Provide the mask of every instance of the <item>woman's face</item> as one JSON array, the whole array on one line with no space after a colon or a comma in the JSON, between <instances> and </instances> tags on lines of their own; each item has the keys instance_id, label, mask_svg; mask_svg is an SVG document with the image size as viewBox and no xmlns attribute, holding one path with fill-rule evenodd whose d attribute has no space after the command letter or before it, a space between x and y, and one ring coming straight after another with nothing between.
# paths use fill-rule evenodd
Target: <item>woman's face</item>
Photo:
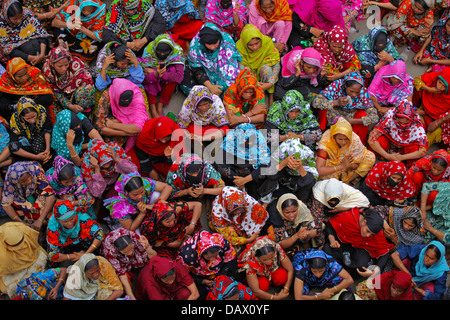
<instances>
[{"instance_id":1,"label":"woman's face","mask_svg":"<svg viewBox=\"0 0 450 320\"><path fill-rule=\"evenodd\" d=\"M112 170L114 166L114 161L110 161L106 163L101 166L101 170L102 169L106 171Z\"/></svg>"},{"instance_id":2,"label":"woman's face","mask_svg":"<svg viewBox=\"0 0 450 320\"><path fill-rule=\"evenodd\" d=\"M392 75L389 79L390 83L394 85L398 84L398 83L402 81L396 77L392 77Z\"/></svg>"},{"instance_id":3,"label":"woman's face","mask_svg":"<svg viewBox=\"0 0 450 320\"><path fill-rule=\"evenodd\" d=\"M294 222L296 217L297 217L298 213L298 206L296 206L292 205L292 206L287 207L283 209L283 214L288 221L290 222Z\"/></svg>"},{"instance_id":4,"label":"woman's face","mask_svg":"<svg viewBox=\"0 0 450 320\"><path fill-rule=\"evenodd\" d=\"M397 117L396 115L396 120L400 123L406 125L410 123L411 121L410 119L403 117Z\"/></svg>"},{"instance_id":5,"label":"woman's face","mask_svg":"<svg viewBox=\"0 0 450 320\"><path fill-rule=\"evenodd\" d=\"M86 17L92 14L95 10L95 6L86 6L81 10L81 14Z\"/></svg>"},{"instance_id":6,"label":"woman's face","mask_svg":"<svg viewBox=\"0 0 450 320\"><path fill-rule=\"evenodd\" d=\"M72 186L74 182L75 178L76 177L71 177L71 178L64 180L62 180L60 181L61 185L65 186L66 187Z\"/></svg>"},{"instance_id":7,"label":"woman's face","mask_svg":"<svg viewBox=\"0 0 450 320\"><path fill-rule=\"evenodd\" d=\"M349 143L349 139L343 134L336 134L334 137L334 138L336 142L339 146L341 148L345 146Z\"/></svg>"},{"instance_id":8,"label":"woman's face","mask_svg":"<svg viewBox=\"0 0 450 320\"><path fill-rule=\"evenodd\" d=\"M442 174L446 169L446 167L443 167L438 164L431 162L430 169L432 175L434 176L438 176Z\"/></svg>"},{"instance_id":9,"label":"woman's face","mask_svg":"<svg viewBox=\"0 0 450 320\"><path fill-rule=\"evenodd\" d=\"M444 82L442 80L438 79L436 85L436 87L439 91L444 92L446 90L446 86Z\"/></svg>"},{"instance_id":10,"label":"woman's face","mask_svg":"<svg viewBox=\"0 0 450 320\"><path fill-rule=\"evenodd\" d=\"M254 93L254 89L252 88L250 88L246 90L242 93L241 97L243 100L247 100L251 98L252 97Z\"/></svg>"},{"instance_id":11,"label":"woman's face","mask_svg":"<svg viewBox=\"0 0 450 320\"><path fill-rule=\"evenodd\" d=\"M301 63L302 67L304 71L307 75L310 75L317 72L318 71L318 67L307 63L302 60Z\"/></svg>"},{"instance_id":12,"label":"woman's face","mask_svg":"<svg viewBox=\"0 0 450 320\"><path fill-rule=\"evenodd\" d=\"M169 142L171 139L171 135L169 135L159 140L160 142L164 144Z\"/></svg>"},{"instance_id":13,"label":"woman's face","mask_svg":"<svg viewBox=\"0 0 450 320\"><path fill-rule=\"evenodd\" d=\"M120 253L124 255L129 256L133 255L134 251L134 245L135 244L131 243L124 248L125 249L120 250Z\"/></svg>"},{"instance_id":14,"label":"woman's face","mask_svg":"<svg viewBox=\"0 0 450 320\"><path fill-rule=\"evenodd\" d=\"M171 216L167 218L162 220L161 223L164 227L170 228L174 226L176 221L176 219L175 214L172 214Z\"/></svg>"},{"instance_id":15,"label":"woman's face","mask_svg":"<svg viewBox=\"0 0 450 320\"><path fill-rule=\"evenodd\" d=\"M414 218L406 218L402 220L402 225L404 230L407 231L413 230L416 226L416 222Z\"/></svg>"},{"instance_id":16,"label":"woman's face","mask_svg":"<svg viewBox=\"0 0 450 320\"><path fill-rule=\"evenodd\" d=\"M400 296L401 295L406 291L404 290L403 290L396 288L394 284L392 283L390 287L390 292L391 296L395 298L396 297Z\"/></svg>"},{"instance_id":17,"label":"woman's face","mask_svg":"<svg viewBox=\"0 0 450 320\"><path fill-rule=\"evenodd\" d=\"M37 120L37 112L35 111L31 111L25 115L22 116L22 119L29 124L35 124Z\"/></svg>"},{"instance_id":18,"label":"woman's face","mask_svg":"<svg viewBox=\"0 0 450 320\"><path fill-rule=\"evenodd\" d=\"M255 52L260 48L262 43L261 39L257 38L252 38L247 44L248 49L254 52Z\"/></svg>"},{"instance_id":19,"label":"woman's face","mask_svg":"<svg viewBox=\"0 0 450 320\"><path fill-rule=\"evenodd\" d=\"M270 252L265 255L263 255L258 258L260 261L262 263L267 266L271 265L273 263L275 256L275 252Z\"/></svg>"},{"instance_id":20,"label":"woman's face","mask_svg":"<svg viewBox=\"0 0 450 320\"><path fill-rule=\"evenodd\" d=\"M211 106L211 101L207 100L201 100L197 105L196 109L201 113L203 113L207 111Z\"/></svg>"},{"instance_id":21,"label":"woman's face","mask_svg":"<svg viewBox=\"0 0 450 320\"><path fill-rule=\"evenodd\" d=\"M9 17L9 21L14 25L18 25L22 22L24 14L23 12L21 13L19 13L12 17Z\"/></svg>"},{"instance_id":22,"label":"woman's face","mask_svg":"<svg viewBox=\"0 0 450 320\"><path fill-rule=\"evenodd\" d=\"M424 256L424 263L426 267L430 267L431 266L438 261L437 255L433 249L427 249Z\"/></svg>"},{"instance_id":23,"label":"woman's face","mask_svg":"<svg viewBox=\"0 0 450 320\"><path fill-rule=\"evenodd\" d=\"M160 278L160 279L164 284L169 285L173 284L175 280L176 276L175 272L174 274L171 275L163 278Z\"/></svg>"},{"instance_id":24,"label":"woman's face","mask_svg":"<svg viewBox=\"0 0 450 320\"><path fill-rule=\"evenodd\" d=\"M346 88L346 94L350 96L352 99L356 98L360 94L362 87L359 83L355 83L357 84L353 84L353 85Z\"/></svg>"},{"instance_id":25,"label":"woman's face","mask_svg":"<svg viewBox=\"0 0 450 320\"><path fill-rule=\"evenodd\" d=\"M271 1L261 1L260 3L260 7L262 11L264 11L267 15L271 15L273 12L275 8L275 4Z\"/></svg>"},{"instance_id":26,"label":"woman's face","mask_svg":"<svg viewBox=\"0 0 450 320\"><path fill-rule=\"evenodd\" d=\"M363 238L366 238L371 237L375 235L369 228L367 225L367 222L363 216L361 214L360 219L360 233Z\"/></svg>"},{"instance_id":27,"label":"woman's face","mask_svg":"<svg viewBox=\"0 0 450 320\"><path fill-rule=\"evenodd\" d=\"M24 173L21 177L20 175L19 181L18 179L20 185L25 187L26 186L30 185L32 181L32 177L31 174L27 173Z\"/></svg>"},{"instance_id":28,"label":"woman's face","mask_svg":"<svg viewBox=\"0 0 450 320\"><path fill-rule=\"evenodd\" d=\"M210 261L211 261L215 260L218 255L219 255L219 250L218 252L210 253L202 254L202 256L205 260Z\"/></svg>"},{"instance_id":29,"label":"woman's face","mask_svg":"<svg viewBox=\"0 0 450 320\"><path fill-rule=\"evenodd\" d=\"M223 300L239 300L239 292L234 295Z\"/></svg>"},{"instance_id":30,"label":"woman's face","mask_svg":"<svg viewBox=\"0 0 450 320\"><path fill-rule=\"evenodd\" d=\"M26 67L21 69L14 74L14 78L17 83L22 84L26 83L27 82L29 78L28 71L28 67Z\"/></svg>"},{"instance_id":31,"label":"woman's face","mask_svg":"<svg viewBox=\"0 0 450 320\"><path fill-rule=\"evenodd\" d=\"M205 44L205 46L208 50L213 51L215 51L219 46L221 41L219 40L214 44Z\"/></svg>"},{"instance_id":32,"label":"woman's face","mask_svg":"<svg viewBox=\"0 0 450 320\"><path fill-rule=\"evenodd\" d=\"M55 63L53 66L56 72L60 75L64 75L67 71L70 65L69 59L67 58L63 58Z\"/></svg>"},{"instance_id":33,"label":"woman's face","mask_svg":"<svg viewBox=\"0 0 450 320\"><path fill-rule=\"evenodd\" d=\"M397 174L394 174L389 177L398 184L399 183L403 180L403 177L401 175Z\"/></svg>"},{"instance_id":34,"label":"woman's face","mask_svg":"<svg viewBox=\"0 0 450 320\"><path fill-rule=\"evenodd\" d=\"M425 11L424 7L419 3L416 1L415 1L412 7L412 9L415 15L420 15L424 13Z\"/></svg>"},{"instance_id":35,"label":"woman's face","mask_svg":"<svg viewBox=\"0 0 450 320\"><path fill-rule=\"evenodd\" d=\"M136 201L140 201L142 200L145 193L145 189L144 186L141 187L135 190L131 191L127 193L132 200Z\"/></svg>"},{"instance_id":36,"label":"woman's face","mask_svg":"<svg viewBox=\"0 0 450 320\"><path fill-rule=\"evenodd\" d=\"M93 280L97 280L99 278L100 274L100 268L99 266L95 266L90 269L84 272L89 279Z\"/></svg>"},{"instance_id":37,"label":"woman's face","mask_svg":"<svg viewBox=\"0 0 450 320\"><path fill-rule=\"evenodd\" d=\"M290 111L289 110L288 115L289 119L293 120L294 119L300 114L300 110L298 109L294 109Z\"/></svg>"},{"instance_id":38,"label":"woman's face","mask_svg":"<svg viewBox=\"0 0 450 320\"><path fill-rule=\"evenodd\" d=\"M123 69L127 68L128 64L129 64L129 60L130 59L126 58L125 59L120 61L116 61L115 63L118 68Z\"/></svg>"},{"instance_id":39,"label":"woman's face","mask_svg":"<svg viewBox=\"0 0 450 320\"><path fill-rule=\"evenodd\" d=\"M71 229L74 227L77 220L77 215L75 214L69 218L64 220L60 220L61 225L65 228L70 230Z\"/></svg>"},{"instance_id":40,"label":"woman's face","mask_svg":"<svg viewBox=\"0 0 450 320\"><path fill-rule=\"evenodd\" d=\"M343 48L344 46L344 44L340 43L333 42L329 42L329 47L331 51L335 54L339 54Z\"/></svg>"},{"instance_id":41,"label":"woman's face","mask_svg":"<svg viewBox=\"0 0 450 320\"><path fill-rule=\"evenodd\" d=\"M129 17L131 17L135 15L138 11L138 9L136 9L128 10L124 9L125 14Z\"/></svg>"},{"instance_id":42,"label":"woman's face","mask_svg":"<svg viewBox=\"0 0 450 320\"><path fill-rule=\"evenodd\" d=\"M322 278L321 277L324 273L325 272L325 268L311 268L311 272L318 278Z\"/></svg>"}]
</instances>

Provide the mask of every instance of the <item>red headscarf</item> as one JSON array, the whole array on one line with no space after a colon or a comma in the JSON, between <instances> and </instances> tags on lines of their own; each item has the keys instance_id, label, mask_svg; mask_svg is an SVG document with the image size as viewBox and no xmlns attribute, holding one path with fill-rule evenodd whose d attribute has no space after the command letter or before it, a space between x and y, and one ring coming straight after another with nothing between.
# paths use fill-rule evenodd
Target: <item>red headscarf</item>
<instances>
[{"instance_id":1,"label":"red headscarf","mask_svg":"<svg viewBox=\"0 0 450 320\"><path fill-rule=\"evenodd\" d=\"M409 170L410 174L414 174L416 172L421 172L425 175L426 182L439 181L450 181L450 153L444 149L441 149L436 151L432 154L424 157L414 163ZM443 172L439 175L435 176L431 174L431 167L432 159L440 158L444 160L447 164L447 166Z\"/></svg>"},{"instance_id":2,"label":"red headscarf","mask_svg":"<svg viewBox=\"0 0 450 320\"><path fill-rule=\"evenodd\" d=\"M373 236L367 238L361 237L361 228L359 223L360 219L360 215L359 208L355 207L348 211L340 213L331 218L329 221L336 232L340 241L343 243L348 243L357 248L366 249L372 258L377 258L388 253L393 248L393 244L387 242L382 229Z\"/></svg>"},{"instance_id":3,"label":"red headscarf","mask_svg":"<svg viewBox=\"0 0 450 320\"><path fill-rule=\"evenodd\" d=\"M442 93L431 93L427 91L423 90L421 95L422 101L422 106L427 116L431 117L434 120L441 118L445 114L450 111L450 68L446 67L444 70L440 71L425 73L421 76L421 80L422 80L424 84L430 87L435 87L438 79L444 82L446 86L446 91Z\"/></svg>"},{"instance_id":4,"label":"red headscarf","mask_svg":"<svg viewBox=\"0 0 450 320\"><path fill-rule=\"evenodd\" d=\"M375 285L374 289L377 295L380 300L413 300L412 287L412 276L408 273L404 271L398 271L394 270L389 272L382 273L379 277L379 282L377 285L375 282L375 277L373 281ZM400 290L404 290L404 293L396 297L391 297L391 285L393 284L395 288Z\"/></svg>"},{"instance_id":5,"label":"red headscarf","mask_svg":"<svg viewBox=\"0 0 450 320\"><path fill-rule=\"evenodd\" d=\"M380 162L375 165L367 175L365 182L374 192L384 199L390 200L405 199L414 195L414 187L411 178L411 176L408 172L405 165L399 161L392 161L388 162ZM403 175L403 180L399 184L394 187L390 186L386 179L396 173Z\"/></svg>"}]
</instances>

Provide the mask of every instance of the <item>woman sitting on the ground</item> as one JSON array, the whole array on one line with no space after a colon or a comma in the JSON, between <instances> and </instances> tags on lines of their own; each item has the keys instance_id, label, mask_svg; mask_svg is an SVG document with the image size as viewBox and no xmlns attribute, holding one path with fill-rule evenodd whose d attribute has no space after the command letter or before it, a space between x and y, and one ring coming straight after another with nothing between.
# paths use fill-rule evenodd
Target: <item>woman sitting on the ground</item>
<instances>
[{"instance_id":1,"label":"woman sitting on the ground","mask_svg":"<svg viewBox=\"0 0 450 320\"><path fill-rule=\"evenodd\" d=\"M228 0L208 0L205 9L205 21L210 22L215 24L231 35L235 41L238 41L240 37L240 34L243 28L248 22L248 12L245 1L241 0L236 1Z\"/></svg>"},{"instance_id":2,"label":"woman sitting on the ground","mask_svg":"<svg viewBox=\"0 0 450 320\"><path fill-rule=\"evenodd\" d=\"M414 88L413 79L410 75L406 73L406 63L400 60L396 60L387 65L386 65L379 69L368 88L368 92L372 102L380 115L382 116L390 109L397 106L405 99L412 100L412 96Z\"/></svg>"},{"instance_id":3,"label":"woman sitting on the ground","mask_svg":"<svg viewBox=\"0 0 450 320\"><path fill-rule=\"evenodd\" d=\"M72 265L68 267L67 271L68 277L67 277L63 292L63 300L115 300L123 295L123 287L116 273L108 260L101 256L90 253L85 253L79 260Z\"/></svg>"},{"instance_id":4,"label":"woman sitting on the ground","mask_svg":"<svg viewBox=\"0 0 450 320\"><path fill-rule=\"evenodd\" d=\"M237 271L237 262L236 251L229 241L223 238L223 236L217 233L211 233L205 230L201 230L184 242L180 249L179 256L193 278L200 295L200 300L204 300L209 290L212 286L216 277L220 275L226 275L235 278Z\"/></svg>"},{"instance_id":5,"label":"woman sitting on the ground","mask_svg":"<svg viewBox=\"0 0 450 320\"><path fill-rule=\"evenodd\" d=\"M214 200L212 204L212 212L210 217L208 217L209 226L216 232L222 234L224 238L228 240L234 248L238 251L247 244L251 243L258 237L268 218L268 214L264 207L248 194L235 187L225 186L222 191Z\"/></svg>"},{"instance_id":6,"label":"woman sitting on the ground","mask_svg":"<svg viewBox=\"0 0 450 320\"><path fill-rule=\"evenodd\" d=\"M125 153L123 149L114 143L106 143L101 140L93 139L89 142L87 150L84 153L81 160L81 172L84 180L90 191L94 197L99 198L103 195L105 191L108 192L117 180L120 174L126 174L137 171L137 167Z\"/></svg>"},{"instance_id":7,"label":"woman sitting on the ground","mask_svg":"<svg viewBox=\"0 0 450 320\"><path fill-rule=\"evenodd\" d=\"M197 288L192 277L180 261L167 258L156 255L152 258L150 260L146 266L141 270L137 279L134 291L137 300L194 300L198 299L199 295Z\"/></svg>"},{"instance_id":8,"label":"woman sitting on the ground","mask_svg":"<svg viewBox=\"0 0 450 320\"><path fill-rule=\"evenodd\" d=\"M16 299L23 300L61 300L62 298L64 286L64 282L67 275L67 268L51 268L38 272L33 273L28 277L21 280L17 285L17 294Z\"/></svg>"},{"instance_id":9,"label":"woman sitting on the ground","mask_svg":"<svg viewBox=\"0 0 450 320\"><path fill-rule=\"evenodd\" d=\"M58 202L54 207L53 211L49 219L47 234L47 241L49 257L53 264L60 266L67 266L80 259L83 254L97 252L101 245L105 237L105 233L99 223L88 214L84 213L80 206L75 206L68 200Z\"/></svg>"},{"instance_id":10,"label":"woman sitting on the ground","mask_svg":"<svg viewBox=\"0 0 450 320\"><path fill-rule=\"evenodd\" d=\"M281 70L281 76L275 85L274 98L276 100L281 100L288 90L295 90L302 94L303 98L309 101L314 94L318 94L325 88L327 69L323 67L324 60L321 55L316 49L312 48L301 49L301 47L296 47L281 58L282 69Z\"/></svg>"},{"instance_id":11,"label":"woman sitting on the ground","mask_svg":"<svg viewBox=\"0 0 450 320\"><path fill-rule=\"evenodd\" d=\"M115 229L119 227L123 227L134 231L140 228L142 222L158 201L166 201L171 193L171 187L163 182L155 181L149 178L142 177L138 172L132 172L128 174L121 174L115 184L114 189L119 195L103 200L103 204L110 212L111 219L109 225L110 229Z\"/></svg>"},{"instance_id":12,"label":"woman sitting on the ground","mask_svg":"<svg viewBox=\"0 0 450 320\"><path fill-rule=\"evenodd\" d=\"M362 298L362 300L413 300L412 286L413 282L410 274L404 271L393 270L393 271L384 272L380 274L374 274L375 271L367 271L363 272L370 278L357 284L356 289L356 294Z\"/></svg>"},{"instance_id":13,"label":"woman sitting on the ground","mask_svg":"<svg viewBox=\"0 0 450 320\"><path fill-rule=\"evenodd\" d=\"M287 0L254 0L249 4L248 15L248 24L253 25L262 32L261 33L273 40L275 46L279 52L288 51L286 46L292 29L292 13Z\"/></svg>"},{"instance_id":14,"label":"woman sitting on the ground","mask_svg":"<svg viewBox=\"0 0 450 320\"><path fill-rule=\"evenodd\" d=\"M242 123L253 123L257 129L263 128L267 112L264 92L258 84L258 80L255 76L249 69L245 68L239 74L235 82L225 91L223 99L223 103L227 112L227 116L231 127L235 127Z\"/></svg>"},{"instance_id":15,"label":"woman sitting on the ground","mask_svg":"<svg viewBox=\"0 0 450 320\"><path fill-rule=\"evenodd\" d=\"M272 145L272 135L278 137L280 143L293 138L297 138L305 145L312 148L320 140L322 133L317 120L314 115L310 105L302 95L301 93L294 89L286 92L280 101L275 101L271 106L263 128L268 130L267 135L268 140ZM276 135L272 130L278 130Z\"/></svg>"},{"instance_id":16,"label":"woman sitting on the ground","mask_svg":"<svg viewBox=\"0 0 450 320\"><path fill-rule=\"evenodd\" d=\"M105 22L107 8L105 3L100 0L83 1L79 0L70 0L62 11L53 19L52 24L56 32L55 36L59 39L67 43L71 54L77 57L87 64L94 60L98 52L103 45L103 30Z\"/></svg>"},{"instance_id":17,"label":"woman sitting on the ground","mask_svg":"<svg viewBox=\"0 0 450 320\"><path fill-rule=\"evenodd\" d=\"M242 56L241 68L246 68L250 70L258 80L258 84L263 91L268 93L268 103L270 107L274 99L273 94L275 89L275 85L279 78L279 73L281 69L280 57L280 53L269 36L263 34L255 25L247 24L243 29L241 33L241 38L236 43L237 49Z\"/></svg>"},{"instance_id":18,"label":"woman sitting on the ground","mask_svg":"<svg viewBox=\"0 0 450 320\"><path fill-rule=\"evenodd\" d=\"M369 95L368 89L364 85L364 80L359 72L351 72L342 79L334 81L316 96L312 103L312 107L318 109L318 120L322 130L335 124L338 117L343 117L351 124L354 132L359 136L362 143L366 144L370 126L377 124L379 119L376 108L374 106Z\"/></svg>"},{"instance_id":19,"label":"woman sitting on the ground","mask_svg":"<svg viewBox=\"0 0 450 320\"><path fill-rule=\"evenodd\" d=\"M323 134L321 139L318 144L318 154L316 166L320 180L332 178L335 178L349 184L355 184L367 175L375 163L376 158L373 152L367 149L361 141L358 135L353 131L351 126L344 118L340 117L336 123L328 130Z\"/></svg>"},{"instance_id":20,"label":"woman sitting on the ground","mask_svg":"<svg viewBox=\"0 0 450 320\"><path fill-rule=\"evenodd\" d=\"M367 196L372 206L388 204L392 204L392 202L397 201L397 203L401 203L405 200L414 196L415 189L411 179L411 175L407 170L405 165L399 161L392 161L388 162L380 162L374 165L364 181L361 184L358 189Z\"/></svg>"},{"instance_id":21,"label":"woman sitting on the ground","mask_svg":"<svg viewBox=\"0 0 450 320\"><path fill-rule=\"evenodd\" d=\"M136 276L137 271L141 270L148 263L150 259L157 255L148 243L147 238L140 236L135 232L124 228L119 228L112 231L106 236L100 252L102 256L106 258L113 267L122 284L125 294L132 300L136 300L132 286L131 278Z\"/></svg>"},{"instance_id":22,"label":"woman sitting on the ground","mask_svg":"<svg viewBox=\"0 0 450 320\"><path fill-rule=\"evenodd\" d=\"M294 278L294 270L291 261L279 244L273 241L267 236L258 237L252 244L247 245L247 248L239 255L238 262L239 271L244 271L246 276L246 280L253 293L260 299L265 300L279 300L286 299L289 295L289 291ZM271 284L275 286L284 286L281 290L273 294L268 292Z\"/></svg>"},{"instance_id":23,"label":"woman sitting on the ground","mask_svg":"<svg viewBox=\"0 0 450 320\"><path fill-rule=\"evenodd\" d=\"M155 118L160 117L163 112L163 107L168 105L173 94L178 84L182 82L184 75L184 68L185 58L183 54L183 49L177 44L176 44L171 36L166 34L160 35L145 48L142 58L142 64L144 68L145 78L142 83L145 89L149 101L150 111L150 117Z\"/></svg>"},{"instance_id":24,"label":"woman sitting on the ground","mask_svg":"<svg viewBox=\"0 0 450 320\"><path fill-rule=\"evenodd\" d=\"M326 77L328 81L334 81L343 78L348 74L352 72L359 72L361 65L360 61L349 40L348 36L343 27L339 26L335 26L327 32L323 33L321 37L316 41L314 43L313 47L320 53L324 60L323 69L327 71Z\"/></svg>"},{"instance_id":25,"label":"woman sitting on the ground","mask_svg":"<svg viewBox=\"0 0 450 320\"><path fill-rule=\"evenodd\" d=\"M80 168L70 161L60 156L56 156L54 160L51 168L47 170L46 175L50 185L56 197L56 202L68 200L75 206L79 208L82 212L87 213L94 219L96 216L93 206L95 200L88 188L82 177Z\"/></svg>"},{"instance_id":26,"label":"woman sitting on the ground","mask_svg":"<svg viewBox=\"0 0 450 320\"><path fill-rule=\"evenodd\" d=\"M137 58L135 53L125 45L115 41L104 44L105 45L98 54L95 66L95 86L98 91L104 91L112 82L116 78L124 78L141 87L145 77L144 71Z\"/></svg>"},{"instance_id":27,"label":"woman sitting on the ground","mask_svg":"<svg viewBox=\"0 0 450 320\"><path fill-rule=\"evenodd\" d=\"M411 166L413 162L423 157L427 152L429 147L424 125L419 115L414 109L414 107L409 100L403 100L398 106L387 111L384 116L370 133L368 141L370 147L376 155L387 161L395 160L398 161L406 161L407 168Z\"/></svg>"},{"instance_id":28,"label":"woman sitting on the ground","mask_svg":"<svg viewBox=\"0 0 450 320\"><path fill-rule=\"evenodd\" d=\"M215 279L211 289L206 298L206 300L259 300L253 293L250 288L239 282L225 275L219 275Z\"/></svg>"},{"instance_id":29,"label":"woman sitting on the ground","mask_svg":"<svg viewBox=\"0 0 450 320\"><path fill-rule=\"evenodd\" d=\"M146 237L149 243L159 256L166 257L172 259L177 259L181 247L185 241L202 228L200 218L202 207L201 202L195 201L190 202L164 203L159 202L154 205L152 211L145 216L140 227L140 234Z\"/></svg>"},{"instance_id":30,"label":"woman sitting on the ground","mask_svg":"<svg viewBox=\"0 0 450 320\"><path fill-rule=\"evenodd\" d=\"M123 78L115 78L107 90L103 91L99 101L97 109L94 115L94 124L96 128L103 137L105 142L115 141L125 152L129 152L134 146L136 141L136 137L141 131L149 117L144 97L140 88L132 82Z\"/></svg>"},{"instance_id":31,"label":"woman sitting on the ground","mask_svg":"<svg viewBox=\"0 0 450 320\"><path fill-rule=\"evenodd\" d=\"M351 275L337 262L332 257L321 250L313 249L297 253L292 259L292 263L295 270L294 293L296 300L328 300L334 295L342 290L351 286L354 281ZM315 288L322 290L311 295L308 293Z\"/></svg>"},{"instance_id":32,"label":"woman sitting on the ground","mask_svg":"<svg viewBox=\"0 0 450 320\"><path fill-rule=\"evenodd\" d=\"M94 102L95 86L91 74L88 68L82 60L76 56L72 55L65 46L60 45L51 50L48 57L45 61L42 70L45 77L49 83L53 91L55 98L55 112L57 113L64 109L69 109L75 113L82 112L87 113L91 111L94 106Z\"/></svg>"}]
</instances>

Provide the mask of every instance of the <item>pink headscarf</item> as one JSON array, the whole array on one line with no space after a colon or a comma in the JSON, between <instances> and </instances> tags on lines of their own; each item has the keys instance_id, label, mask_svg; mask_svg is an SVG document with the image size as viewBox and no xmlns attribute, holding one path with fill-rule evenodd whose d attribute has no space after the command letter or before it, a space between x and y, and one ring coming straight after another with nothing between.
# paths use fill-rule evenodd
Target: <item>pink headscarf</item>
<instances>
[{"instance_id":1,"label":"pink headscarf","mask_svg":"<svg viewBox=\"0 0 450 320\"><path fill-rule=\"evenodd\" d=\"M324 60L321 55L318 51L311 47L303 49L299 46L295 47L282 58L282 77L288 77L296 73L295 64L297 61L302 60L307 63L318 67L318 70L312 74L308 75L302 70L300 77L302 79L310 79L311 85L316 86L318 85L317 77L320 73L323 66Z\"/></svg>"},{"instance_id":2,"label":"pink headscarf","mask_svg":"<svg viewBox=\"0 0 450 320\"><path fill-rule=\"evenodd\" d=\"M113 116L122 123L127 124L134 124L142 130L145 124L149 119L143 93L137 85L130 81L124 78L117 78L113 80L109 90L111 109ZM128 90L133 90L133 99L131 103L128 107L123 107L119 105L120 94ZM129 136L123 149L126 153L134 146L137 136Z\"/></svg>"},{"instance_id":3,"label":"pink headscarf","mask_svg":"<svg viewBox=\"0 0 450 320\"><path fill-rule=\"evenodd\" d=\"M343 9L341 0L288 0L290 7L300 18L304 23L325 31L326 32L330 30L336 25L342 26L345 31L345 23L343 19Z\"/></svg>"}]
</instances>

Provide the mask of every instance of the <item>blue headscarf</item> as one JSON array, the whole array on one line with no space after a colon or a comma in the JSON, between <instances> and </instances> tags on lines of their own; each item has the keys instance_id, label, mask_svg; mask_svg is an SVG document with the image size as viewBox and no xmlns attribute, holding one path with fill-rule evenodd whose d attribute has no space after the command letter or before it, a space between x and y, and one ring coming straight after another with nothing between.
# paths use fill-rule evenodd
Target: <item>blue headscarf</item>
<instances>
[{"instance_id":1,"label":"blue headscarf","mask_svg":"<svg viewBox=\"0 0 450 320\"><path fill-rule=\"evenodd\" d=\"M415 267L415 271L416 273L412 280L419 286L423 284L437 279L441 277L443 273L450 270L445 257L445 246L440 242L436 240L432 241L422 249L419 255L419 259ZM429 248L430 244L436 246L439 250L441 254L440 259L431 266L426 268L424 261L425 253Z\"/></svg>"}]
</instances>

